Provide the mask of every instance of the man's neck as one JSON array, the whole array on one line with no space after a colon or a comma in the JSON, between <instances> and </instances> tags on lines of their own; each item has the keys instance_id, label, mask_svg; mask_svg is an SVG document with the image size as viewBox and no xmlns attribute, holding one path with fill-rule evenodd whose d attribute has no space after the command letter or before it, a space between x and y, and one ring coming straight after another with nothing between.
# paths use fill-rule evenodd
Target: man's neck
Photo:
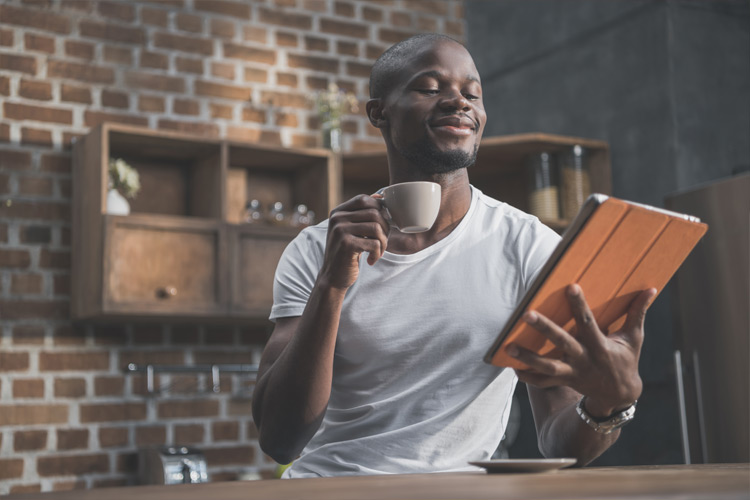
<instances>
[{"instance_id":1,"label":"man's neck","mask_svg":"<svg viewBox=\"0 0 750 500\"><path fill-rule=\"evenodd\" d=\"M417 180L425 180L436 182L441 185L441 206L436 220L431 229L425 232L412 234L402 233L395 229L391 230L388 241L387 251L398 254L412 254L420 251L436 243L449 235L459 224L464 218L470 207L472 194L466 169L462 169L448 174L442 174L429 179L408 179L392 178L392 183L405 182Z\"/></svg>"}]
</instances>

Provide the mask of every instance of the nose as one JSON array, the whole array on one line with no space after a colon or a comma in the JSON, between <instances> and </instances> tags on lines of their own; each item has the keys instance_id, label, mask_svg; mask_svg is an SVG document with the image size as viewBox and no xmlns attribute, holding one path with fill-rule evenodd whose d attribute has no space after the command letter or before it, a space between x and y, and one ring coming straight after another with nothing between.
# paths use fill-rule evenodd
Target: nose
<instances>
[{"instance_id":1,"label":"nose","mask_svg":"<svg viewBox=\"0 0 750 500\"><path fill-rule=\"evenodd\" d=\"M442 109L457 110L461 110L466 111L470 109L470 103L460 91L452 91L442 99L439 103Z\"/></svg>"}]
</instances>

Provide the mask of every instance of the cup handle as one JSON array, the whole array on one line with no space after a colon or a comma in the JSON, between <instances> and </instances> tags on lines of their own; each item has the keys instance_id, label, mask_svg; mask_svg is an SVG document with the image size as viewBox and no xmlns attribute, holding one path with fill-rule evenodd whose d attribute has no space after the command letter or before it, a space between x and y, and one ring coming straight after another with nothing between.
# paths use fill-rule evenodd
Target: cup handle
<instances>
[{"instance_id":1,"label":"cup handle","mask_svg":"<svg viewBox=\"0 0 750 500\"><path fill-rule=\"evenodd\" d=\"M397 229L398 228L393 222L390 212L389 212L384 199L382 196L383 190L384 192L385 187L380 189L374 194L380 195L380 198L375 198L379 203L381 208L381 212L389 225Z\"/></svg>"}]
</instances>

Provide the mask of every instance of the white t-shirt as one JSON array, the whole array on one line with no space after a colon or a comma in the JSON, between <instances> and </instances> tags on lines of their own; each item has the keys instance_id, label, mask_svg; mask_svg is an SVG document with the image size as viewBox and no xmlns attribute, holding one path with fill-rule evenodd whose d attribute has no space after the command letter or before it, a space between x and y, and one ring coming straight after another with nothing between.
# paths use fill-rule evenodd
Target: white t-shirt
<instances>
[{"instance_id":1,"label":"white t-shirt","mask_svg":"<svg viewBox=\"0 0 750 500\"><path fill-rule=\"evenodd\" d=\"M403 255L388 252L372 267L362 255L358 279L345 296L336 344L331 395L322 425L284 477L307 477L354 474L380 474L472 470L467 461L489 459L500 442L509 417L512 394L517 380L513 371L501 369L484 363L482 358L558 242L560 237L533 217L489 197L472 187L470 211L448 237L415 254ZM327 221L306 229L286 248L276 272L272 318L301 316L323 261L327 229Z\"/></svg>"}]
</instances>

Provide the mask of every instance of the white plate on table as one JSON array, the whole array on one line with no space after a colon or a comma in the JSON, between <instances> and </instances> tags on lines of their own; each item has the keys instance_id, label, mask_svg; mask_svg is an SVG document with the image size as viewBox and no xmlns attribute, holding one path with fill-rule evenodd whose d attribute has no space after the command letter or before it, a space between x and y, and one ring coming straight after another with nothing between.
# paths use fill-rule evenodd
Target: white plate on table
<instances>
[{"instance_id":1,"label":"white plate on table","mask_svg":"<svg viewBox=\"0 0 750 500\"><path fill-rule=\"evenodd\" d=\"M489 473L517 473L540 472L557 470L574 465L578 461L574 458L555 458L553 459L498 459L483 461L471 461L470 464L484 468Z\"/></svg>"}]
</instances>

